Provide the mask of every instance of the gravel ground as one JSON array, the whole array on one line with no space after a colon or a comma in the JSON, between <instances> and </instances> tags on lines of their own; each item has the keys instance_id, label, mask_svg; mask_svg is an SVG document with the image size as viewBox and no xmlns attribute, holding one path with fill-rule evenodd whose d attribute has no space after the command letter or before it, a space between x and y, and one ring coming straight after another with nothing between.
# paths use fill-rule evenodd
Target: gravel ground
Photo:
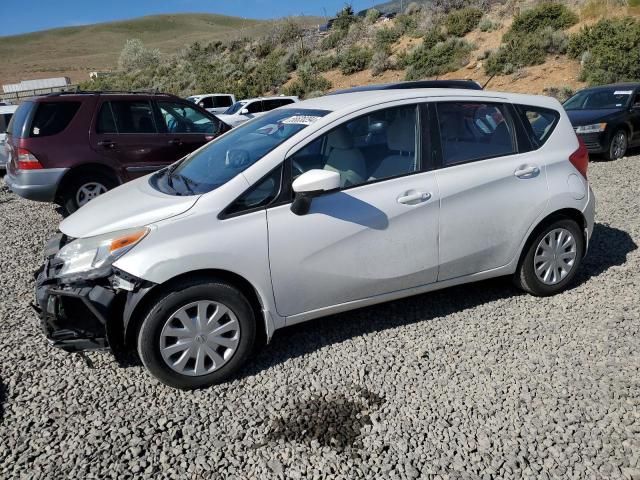
<instances>
[{"instance_id":1,"label":"gravel ground","mask_svg":"<svg viewBox=\"0 0 640 480\"><path fill-rule=\"evenodd\" d=\"M88 360L49 348L33 322L31 272L40 264L42 243L54 232L60 219L53 207L20 200L3 189L0 198L0 478L331 478L580 478L640 478L640 249L640 155L612 163L591 163L590 178L598 199L596 232L576 287L561 295L543 300L519 293L504 279L460 287L323 319L278 332L270 346L260 351L251 366L232 382L203 391L183 392L163 387L138 366L118 368L108 354L90 353Z\"/></svg>"}]
</instances>

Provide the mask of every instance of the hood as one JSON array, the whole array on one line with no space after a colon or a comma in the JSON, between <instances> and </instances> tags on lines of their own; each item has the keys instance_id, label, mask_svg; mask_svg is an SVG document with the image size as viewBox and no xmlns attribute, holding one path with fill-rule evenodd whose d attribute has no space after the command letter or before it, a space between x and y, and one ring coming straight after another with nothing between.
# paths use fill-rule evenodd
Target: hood
<instances>
[{"instance_id":1,"label":"hood","mask_svg":"<svg viewBox=\"0 0 640 480\"><path fill-rule=\"evenodd\" d=\"M586 109L582 110L567 110L566 112L573 126L578 126L604 122L624 111L623 109L597 109L591 110Z\"/></svg>"},{"instance_id":2,"label":"hood","mask_svg":"<svg viewBox=\"0 0 640 480\"><path fill-rule=\"evenodd\" d=\"M238 117L237 116L236 114L228 115L230 114L225 114L219 113L221 114L216 114L216 117L220 120L226 123L229 121L234 119Z\"/></svg>"},{"instance_id":3,"label":"hood","mask_svg":"<svg viewBox=\"0 0 640 480\"><path fill-rule=\"evenodd\" d=\"M60 230L65 234L74 238L80 238L93 236L129 228L133 228L151 224L182 213L190 209L198 200L200 196L175 196L165 194L154 189L149 183L149 175L124 184L96 198L65 219L60 225Z\"/></svg>"}]
</instances>

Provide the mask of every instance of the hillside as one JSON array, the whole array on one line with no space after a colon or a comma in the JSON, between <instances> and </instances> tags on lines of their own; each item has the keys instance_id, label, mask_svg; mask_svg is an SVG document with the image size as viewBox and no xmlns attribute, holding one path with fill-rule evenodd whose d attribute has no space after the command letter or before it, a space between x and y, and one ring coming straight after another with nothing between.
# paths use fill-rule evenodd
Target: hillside
<instances>
[{"instance_id":1,"label":"hillside","mask_svg":"<svg viewBox=\"0 0 640 480\"><path fill-rule=\"evenodd\" d=\"M211 14L195 14L158 15L142 17L130 20L54 29L20 35L0 37L0 84L11 83L23 79L68 76L75 82L87 80L89 71L113 69L117 62L118 56L127 39L139 37L149 48L157 48L164 54L173 53L196 41L207 42L218 40L230 40L243 37L256 38L262 36L271 28L273 21L261 21ZM313 17L303 17L296 20L305 25L316 25L322 21Z\"/></svg>"}]
</instances>

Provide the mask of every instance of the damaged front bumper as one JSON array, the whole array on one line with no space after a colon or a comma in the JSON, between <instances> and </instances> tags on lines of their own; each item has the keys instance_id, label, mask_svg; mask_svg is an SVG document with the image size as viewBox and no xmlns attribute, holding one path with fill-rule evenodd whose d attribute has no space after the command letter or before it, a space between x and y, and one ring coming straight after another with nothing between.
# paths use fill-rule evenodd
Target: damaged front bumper
<instances>
[{"instance_id":1,"label":"damaged front bumper","mask_svg":"<svg viewBox=\"0 0 640 480\"><path fill-rule=\"evenodd\" d=\"M107 349L122 344L122 315L131 293L143 286L144 282L114 268L110 267L72 278L61 278L56 275L61 265L54 256L70 240L61 233L49 240L45 248L45 264L35 272L36 286L35 290L36 300L34 307L38 314L41 329L52 346L71 352Z\"/></svg>"}]
</instances>

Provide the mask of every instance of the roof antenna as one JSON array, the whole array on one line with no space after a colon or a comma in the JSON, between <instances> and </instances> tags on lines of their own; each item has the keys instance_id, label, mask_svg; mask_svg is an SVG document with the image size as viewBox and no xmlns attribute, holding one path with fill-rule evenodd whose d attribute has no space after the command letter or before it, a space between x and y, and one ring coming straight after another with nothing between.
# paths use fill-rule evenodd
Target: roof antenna
<instances>
[{"instance_id":1,"label":"roof antenna","mask_svg":"<svg viewBox=\"0 0 640 480\"><path fill-rule=\"evenodd\" d=\"M489 83L495 76L496 75L495 73L489 77L486 82L482 85L482 89L484 90Z\"/></svg>"}]
</instances>

